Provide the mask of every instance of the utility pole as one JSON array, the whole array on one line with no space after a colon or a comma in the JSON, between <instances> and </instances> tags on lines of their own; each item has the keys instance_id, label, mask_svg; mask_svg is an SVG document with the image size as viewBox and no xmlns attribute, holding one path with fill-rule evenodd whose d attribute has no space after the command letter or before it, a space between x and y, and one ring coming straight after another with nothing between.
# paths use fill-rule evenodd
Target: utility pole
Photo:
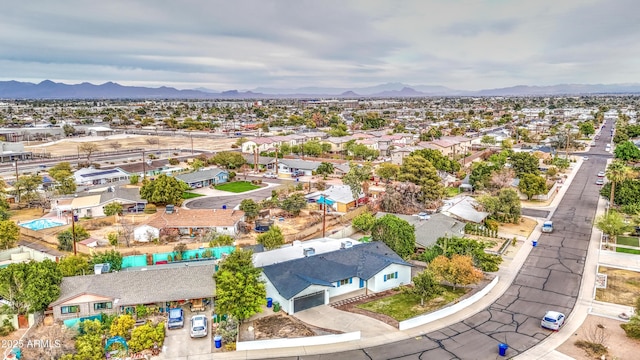
<instances>
[{"instance_id":1,"label":"utility pole","mask_svg":"<svg viewBox=\"0 0 640 360\"><path fill-rule=\"evenodd\" d=\"M323 196L323 220L322 235L323 239L325 237L326 227L326 206L327 206L326 202L326 198L327 197Z\"/></svg>"},{"instance_id":2,"label":"utility pole","mask_svg":"<svg viewBox=\"0 0 640 360\"><path fill-rule=\"evenodd\" d=\"M145 151L143 148L142 152L142 156L143 170L143 179L146 179L146 164L145 155Z\"/></svg>"},{"instance_id":3,"label":"utility pole","mask_svg":"<svg viewBox=\"0 0 640 360\"><path fill-rule=\"evenodd\" d=\"M278 175L278 148L279 147L275 146L275 174Z\"/></svg>"},{"instance_id":4,"label":"utility pole","mask_svg":"<svg viewBox=\"0 0 640 360\"><path fill-rule=\"evenodd\" d=\"M192 156L194 154L193 139L193 135L192 131L190 131L191 139L191 152Z\"/></svg>"},{"instance_id":5,"label":"utility pole","mask_svg":"<svg viewBox=\"0 0 640 360\"><path fill-rule=\"evenodd\" d=\"M73 248L74 256L77 255L76 241L75 224L75 211L72 207L71 211L72 223L72 236Z\"/></svg>"},{"instance_id":6,"label":"utility pole","mask_svg":"<svg viewBox=\"0 0 640 360\"><path fill-rule=\"evenodd\" d=\"M257 147L254 147L254 172L257 173L258 173L258 162L259 160L258 151Z\"/></svg>"},{"instance_id":7,"label":"utility pole","mask_svg":"<svg viewBox=\"0 0 640 360\"><path fill-rule=\"evenodd\" d=\"M18 158L16 157L14 162L15 170L15 174L16 182L14 188L15 186L16 192L16 200L19 204L20 200L20 191L18 187L19 176L18 169Z\"/></svg>"}]
</instances>

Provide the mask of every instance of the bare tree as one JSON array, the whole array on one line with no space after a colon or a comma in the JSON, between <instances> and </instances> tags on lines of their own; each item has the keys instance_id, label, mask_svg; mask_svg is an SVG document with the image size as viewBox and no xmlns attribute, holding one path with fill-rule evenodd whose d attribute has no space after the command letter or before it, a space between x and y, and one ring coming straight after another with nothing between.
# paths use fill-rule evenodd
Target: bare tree
<instances>
[{"instance_id":1,"label":"bare tree","mask_svg":"<svg viewBox=\"0 0 640 360\"><path fill-rule=\"evenodd\" d=\"M502 168L502 169L492 172L490 182L492 186L497 189L497 190L511 186L512 183L515 177L515 173L513 169L509 168Z\"/></svg>"},{"instance_id":2,"label":"bare tree","mask_svg":"<svg viewBox=\"0 0 640 360\"><path fill-rule=\"evenodd\" d=\"M86 154L87 158L87 162L90 163L91 161L90 159L92 154L96 152L98 149L98 145L92 142L86 142L79 145L78 150Z\"/></svg>"},{"instance_id":3,"label":"bare tree","mask_svg":"<svg viewBox=\"0 0 640 360\"><path fill-rule=\"evenodd\" d=\"M155 145L158 144L159 140L156 138L146 138L145 140L147 144L151 145Z\"/></svg>"},{"instance_id":4,"label":"bare tree","mask_svg":"<svg viewBox=\"0 0 640 360\"><path fill-rule=\"evenodd\" d=\"M134 226L133 222L130 221L123 217L122 217L120 221L120 226L119 233L120 237L124 242L126 247L130 247L134 231Z\"/></svg>"},{"instance_id":5,"label":"bare tree","mask_svg":"<svg viewBox=\"0 0 640 360\"><path fill-rule=\"evenodd\" d=\"M112 148L112 149L116 151L122 147L122 144L116 141L117 142L113 142L108 145Z\"/></svg>"}]
</instances>

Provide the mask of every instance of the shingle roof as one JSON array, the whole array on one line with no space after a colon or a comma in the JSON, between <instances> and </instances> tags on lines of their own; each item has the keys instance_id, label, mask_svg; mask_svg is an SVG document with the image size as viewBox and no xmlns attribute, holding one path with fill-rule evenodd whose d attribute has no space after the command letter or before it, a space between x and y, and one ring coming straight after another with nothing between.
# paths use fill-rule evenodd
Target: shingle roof
<instances>
[{"instance_id":1,"label":"shingle roof","mask_svg":"<svg viewBox=\"0 0 640 360\"><path fill-rule=\"evenodd\" d=\"M307 170L316 170L321 163L321 162L296 159L280 159L278 162L281 164L288 166L289 168Z\"/></svg>"},{"instance_id":2,"label":"shingle roof","mask_svg":"<svg viewBox=\"0 0 640 360\"><path fill-rule=\"evenodd\" d=\"M264 274L285 299L290 299L310 285L332 286L335 282L345 279L356 277L367 280L371 278L391 264L396 264L412 266L403 260L382 242L375 241L370 243L362 244L349 248L275 264L262 268Z\"/></svg>"},{"instance_id":3,"label":"shingle roof","mask_svg":"<svg viewBox=\"0 0 640 360\"><path fill-rule=\"evenodd\" d=\"M461 232L464 228L465 224L441 213L431 214L429 220L422 220L417 216L412 215L392 214L414 226L415 229L416 243L425 248L429 247L435 244L438 238L448 236L461 236ZM387 213L381 212L377 212L376 217L384 216Z\"/></svg>"},{"instance_id":4,"label":"shingle roof","mask_svg":"<svg viewBox=\"0 0 640 360\"><path fill-rule=\"evenodd\" d=\"M176 208L175 213L169 214L160 211L144 223L159 229L167 227L198 227L202 228L224 226L232 227L244 217L244 212L239 210L227 209L194 209Z\"/></svg>"},{"instance_id":5,"label":"shingle roof","mask_svg":"<svg viewBox=\"0 0 640 360\"><path fill-rule=\"evenodd\" d=\"M186 183L190 183L214 179L216 177L221 173L226 172L225 170L217 168L211 168L213 169L208 169L184 174L176 175L175 178L182 181Z\"/></svg>"},{"instance_id":6,"label":"shingle roof","mask_svg":"<svg viewBox=\"0 0 640 360\"><path fill-rule=\"evenodd\" d=\"M53 306L65 302L83 294L93 294L111 298L118 299L118 306L132 305L168 301L173 301L202 298L214 296L215 290L215 282L213 278L214 270L214 265L210 264L204 265L194 265L190 266L142 271L132 271L118 272L96 275L64 277L60 286L60 297L50 305Z\"/></svg>"}]
</instances>

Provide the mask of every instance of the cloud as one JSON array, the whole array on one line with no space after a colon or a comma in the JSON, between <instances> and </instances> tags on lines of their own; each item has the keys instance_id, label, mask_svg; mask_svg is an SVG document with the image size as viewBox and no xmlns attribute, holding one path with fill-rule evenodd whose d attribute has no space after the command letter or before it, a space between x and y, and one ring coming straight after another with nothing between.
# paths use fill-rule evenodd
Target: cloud
<instances>
[{"instance_id":1,"label":"cloud","mask_svg":"<svg viewBox=\"0 0 640 360\"><path fill-rule=\"evenodd\" d=\"M373 85L385 82L401 82L417 85L440 85L469 90L522 84L539 85L566 82L580 83L595 82L603 83L640 81L638 15L631 0L549 0L527 1L487 0L407 0L399 2L376 0L323 1L295 0L269 1L219 1L115 0L103 2L33 0L14 3L0 11L0 62L3 79L107 82L114 81L132 85L194 87L202 86L217 89L249 89L260 86L283 87L324 86L349 87Z\"/></svg>"}]
</instances>

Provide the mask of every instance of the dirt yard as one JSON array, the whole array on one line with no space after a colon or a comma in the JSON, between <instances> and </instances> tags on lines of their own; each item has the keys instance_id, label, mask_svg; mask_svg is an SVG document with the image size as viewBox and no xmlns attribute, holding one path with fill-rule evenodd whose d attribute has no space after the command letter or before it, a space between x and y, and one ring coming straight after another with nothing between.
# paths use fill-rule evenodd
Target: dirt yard
<instances>
[{"instance_id":1,"label":"dirt yard","mask_svg":"<svg viewBox=\"0 0 640 360\"><path fill-rule=\"evenodd\" d=\"M285 338L293 338L334 334L341 332L316 327L312 326L292 317L281 311L272 315L261 317L251 321L244 322L240 327L240 341L246 341L272 339ZM265 309L269 313L272 309Z\"/></svg>"},{"instance_id":2,"label":"dirt yard","mask_svg":"<svg viewBox=\"0 0 640 360\"><path fill-rule=\"evenodd\" d=\"M525 217L521 217L521 220L519 224L500 223L499 227L499 231L500 235L509 238L509 236L521 236L527 238L533 231L537 225L536 221L530 218Z\"/></svg>"},{"instance_id":3,"label":"dirt yard","mask_svg":"<svg viewBox=\"0 0 640 360\"><path fill-rule=\"evenodd\" d=\"M621 269L611 268L600 266L598 272L607 275L607 285L606 289L596 289L596 300L606 302L635 307L635 303L640 293L640 273L633 271Z\"/></svg>"},{"instance_id":4,"label":"dirt yard","mask_svg":"<svg viewBox=\"0 0 640 360\"><path fill-rule=\"evenodd\" d=\"M604 326L603 332L605 339L604 344L607 348L608 352L605 359L631 360L638 359L640 351L640 340L629 339L620 327L621 321L592 315L589 315L578 331L567 341L557 348L558 351L571 357L577 360L583 360L600 359L599 356L590 355L582 349L576 346L575 342L579 340L585 340L589 341L589 338L597 337L596 329L598 324Z\"/></svg>"},{"instance_id":5,"label":"dirt yard","mask_svg":"<svg viewBox=\"0 0 640 360\"><path fill-rule=\"evenodd\" d=\"M193 142L193 148L197 150L218 151L227 150L231 150L231 145L235 143L238 139L228 138L191 138L187 136L167 136L118 134L111 136L92 136L66 139L54 142L25 146L25 150L40 153L46 152L53 156L72 155L78 154L78 144L85 142L93 142L98 145L98 152L140 148L145 148L152 151L155 147L163 148L187 148L191 147L191 139Z\"/></svg>"}]
</instances>

